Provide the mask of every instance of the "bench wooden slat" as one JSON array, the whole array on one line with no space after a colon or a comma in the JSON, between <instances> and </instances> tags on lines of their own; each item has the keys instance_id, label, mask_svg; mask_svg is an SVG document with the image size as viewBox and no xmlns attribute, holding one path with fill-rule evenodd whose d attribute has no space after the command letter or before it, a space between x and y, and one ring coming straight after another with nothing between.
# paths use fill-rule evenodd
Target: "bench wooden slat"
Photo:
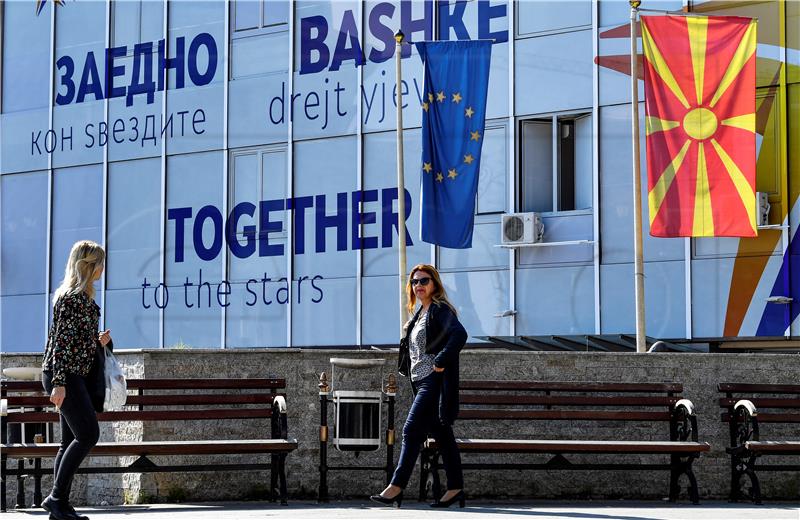
<instances>
[{"instance_id":1,"label":"bench wooden slat","mask_svg":"<svg viewBox=\"0 0 800 520\"><path fill-rule=\"evenodd\" d=\"M720 392L741 393L773 393L796 394L800 394L800 385L784 384L759 384L737 383L721 383L717 385Z\"/></svg>"},{"instance_id":2,"label":"bench wooden slat","mask_svg":"<svg viewBox=\"0 0 800 520\"><path fill-rule=\"evenodd\" d=\"M156 406L207 405L232 404L271 404L275 396L281 394L261 393L252 393L239 395L219 394L179 394L157 395L129 395L125 404L131 406L137 405ZM9 407L17 406L32 407L52 407L48 396L9 396L6 401Z\"/></svg>"},{"instance_id":3,"label":"bench wooden slat","mask_svg":"<svg viewBox=\"0 0 800 520\"><path fill-rule=\"evenodd\" d=\"M193 378L195 379L136 379L128 380L128 389L161 389L165 390L172 389L259 389L267 388L282 389L286 387L285 379L272 378L238 379L213 378L207 379Z\"/></svg>"},{"instance_id":4,"label":"bench wooden slat","mask_svg":"<svg viewBox=\"0 0 800 520\"><path fill-rule=\"evenodd\" d=\"M710 451L710 444L702 442L639 441L593 441L571 440L513 440L491 439L468 439L460 438L455 440L462 451L496 453L500 452L511 453L515 452L556 454L561 453L620 453L643 454L685 453L698 453ZM427 442L429 447L438 448L437 442L431 439Z\"/></svg>"},{"instance_id":5,"label":"bench wooden slat","mask_svg":"<svg viewBox=\"0 0 800 520\"><path fill-rule=\"evenodd\" d=\"M624 383L578 382L550 382L528 381L497 381L475 380L465 380L460 382L460 390L504 390L527 391L558 391L581 392L627 392L658 393L664 392L679 393L683 391L683 385L678 383Z\"/></svg>"},{"instance_id":6,"label":"bench wooden slat","mask_svg":"<svg viewBox=\"0 0 800 520\"><path fill-rule=\"evenodd\" d=\"M272 416L271 408L242 408L240 409L199 409L185 410L123 411L105 412L97 414L98 420L102 422L123 421L162 421L195 420L245 419L268 418ZM59 415L54 412L10 412L6 416L7 423L30 423L59 422Z\"/></svg>"},{"instance_id":7,"label":"bench wooden slat","mask_svg":"<svg viewBox=\"0 0 800 520\"><path fill-rule=\"evenodd\" d=\"M800 399L774 398L751 398L750 401L758 408L800 408ZM725 408L732 407L741 399L738 398L720 398L719 401L720 406Z\"/></svg>"},{"instance_id":8,"label":"bench wooden slat","mask_svg":"<svg viewBox=\"0 0 800 520\"><path fill-rule=\"evenodd\" d=\"M790 455L800 455L800 441L749 441L745 443L745 447L749 450L755 453L770 453Z\"/></svg>"},{"instance_id":9,"label":"bench wooden slat","mask_svg":"<svg viewBox=\"0 0 800 520\"><path fill-rule=\"evenodd\" d=\"M129 456L174 455L189 454L196 455L288 452L297 448L297 441L293 439L263 439L259 440L234 440L180 441L149 441L130 443L123 442L107 443L100 442L90 451L90 456ZM44 443L40 444L2 444L4 454L17 457L40 457L55 456L59 448L59 443Z\"/></svg>"},{"instance_id":10,"label":"bench wooden slat","mask_svg":"<svg viewBox=\"0 0 800 520\"><path fill-rule=\"evenodd\" d=\"M462 404L511 405L566 405L585 406L589 405L602 406L663 406L667 407L675 404L680 399L677 397L637 396L565 396L561 395L551 396L514 395L506 394L475 394L471 393L467 394L461 393L459 399Z\"/></svg>"},{"instance_id":11,"label":"bench wooden slat","mask_svg":"<svg viewBox=\"0 0 800 520\"><path fill-rule=\"evenodd\" d=\"M194 389L282 389L286 388L285 379L273 378L239 379L229 378L189 378L185 379L130 379L126 380L128 389L135 390L142 389L147 390ZM42 383L38 381L3 381L0 385L4 394L8 392L27 391L43 391Z\"/></svg>"},{"instance_id":12,"label":"bench wooden slat","mask_svg":"<svg viewBox=\"0 0 800 520\"><path fill-rule=\"evenodd\" d=\"M757 418L759 423L800 423L800 413L796 414L788 414L766 413L758 413ZM729 413L723 413L721 416L723 422L731 422L731 417Z\"/></svg>"},{"instance_id":13,"label":"bench wooden slat","mask_svg":"<svg viewBox=\"0 0 800 520\"><path fill-rule=\"evenodd\" d=\"M504 420L594 420L641 421L669 421L671 417L670 412L634 411L611 411L579 410L502 410L462 408L458 416L459 420Z\"/></svg>"}]
</instances>

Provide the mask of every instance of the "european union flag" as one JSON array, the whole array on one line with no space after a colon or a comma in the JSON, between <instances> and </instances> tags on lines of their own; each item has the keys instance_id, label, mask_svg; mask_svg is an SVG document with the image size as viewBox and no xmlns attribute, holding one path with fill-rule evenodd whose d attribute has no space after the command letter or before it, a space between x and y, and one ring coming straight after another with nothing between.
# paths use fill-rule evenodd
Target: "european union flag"
<instances>
[{"instance_id":1,"label":"european union flag","mask_svg":"<svg viewBox=\"0 0 800 520\"><path fill-rule=\"evenodd\" d=\"M425 88L422 106L422 169L421 236L423 241L451 248L470 248L472 244L474 209L477 190L481 150L483 141L491 49L491 41L455 41L451 42L424 42L416 44L425 67Z\"/></svg>"}]
</instances>

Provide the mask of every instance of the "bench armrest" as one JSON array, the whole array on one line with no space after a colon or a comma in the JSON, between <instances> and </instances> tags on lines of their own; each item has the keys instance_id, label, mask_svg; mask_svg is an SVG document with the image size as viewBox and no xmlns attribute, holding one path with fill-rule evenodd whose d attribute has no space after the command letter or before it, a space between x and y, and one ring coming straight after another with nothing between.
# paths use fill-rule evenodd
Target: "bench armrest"
<instances>
[{"instance_id":1,"label":"bench armrest","mask_svg":"<svg viewBox=\"0 0 800 520\"><path fill-rule=\"evenodd\" d=\"M743 399L736 402L734 406L734 411L735 415L741 413L743 413L752 417L756 417L758 414L757 409L753 402L747 399ZM744 409L740 413L740 408Z\"/></svg>"},{"instance_id":2,"label":"bench armrest","mask_svg":"<svg viewBox=\"0 0 800 520\"><path fill-rule=\"evenodd\" d=\"M273 401L273 407L278 409L276 410L281 414L287 414L287 408L286 399L282 396L276 396Z\"/></svg>"},{"instance_id":3,"label":"bench armrest","mask_svg":"<svg viewBox=\"0 0 800 520\"><path fill-rule=\"evenodd\" d=\"M742 448L749 441L759 441L758 410L751 400L743 399L736 402L733 408L733 413L730 418L731 438L731 445L735 448Z\"/></svg>"},{"instance_id":4,"label":"bench armrest","mask_svg":"<svg viewBox=\"0 0 800 520\"><path fill-rule=\"evenodd\" d=\"M7 406L7 399L0 399L0 417L5 417L8 415Z\"/></svg>"},{"instance_id":5,"label":"bench armrest","mask_svg":"<svg viewBox=\"0 0 800 520\"><path fill-rule=\"evenodd\" d=\"M273 414L272 417L272 438L288 439L287 405L285 397L281 396L275 396L273 400L272 407Z\"/></svg>"},{"instance_id":6,"label":"bench armrest","mask_svg":"<svg viewBox=\"0 0 800 520\"><path fill-rule=\"evenodd\" d=\"M694 442L698 442L697 421L694 404L688 399L683 398L676 402L673 410L671 422L671 436L672 440L681 441L687 441L690 439Z\"/></svg>"}]
</instances>

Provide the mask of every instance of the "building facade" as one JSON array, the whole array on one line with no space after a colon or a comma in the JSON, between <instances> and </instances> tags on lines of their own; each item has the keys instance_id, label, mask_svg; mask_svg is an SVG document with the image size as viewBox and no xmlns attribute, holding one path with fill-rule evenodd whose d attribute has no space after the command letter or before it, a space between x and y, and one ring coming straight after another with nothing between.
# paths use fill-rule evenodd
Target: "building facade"
<instances>
[{"instance_id":1,"label":"building facade","mask_svg":"<svg viewBox=\"0 0 800 520\"><path fill-rule=\"evenodd\" d=\"M472 249L437 248L419 240L419 197L422 64L411 45L403 51L403 106L409 265L435 263L471 337L624 334L634 332L629 3L621 0L529 1L394 1L152 0L41 2L19 0L1 3L0 156L0 336L3 352L41 352L69 248L78 239L92 239L107 247L107 267L96 297L118 348L370 346L396 343L398 335L397 210L394 32L401 29L409 40L493 39L489 95ZM663 239L647 236L647 200L643 193L647 332L650 337L669 339L800 336L800 303L786 300L800 294L800 243L793 240L800 220L800 2L688 2L684 0L646 0L641 7L758 17L757 77L758 191L769 193L771 217L756 239ZM511 249L499 247L503 213L541 212L545 226L544 245Z\"/></svg>"}]
</instances>

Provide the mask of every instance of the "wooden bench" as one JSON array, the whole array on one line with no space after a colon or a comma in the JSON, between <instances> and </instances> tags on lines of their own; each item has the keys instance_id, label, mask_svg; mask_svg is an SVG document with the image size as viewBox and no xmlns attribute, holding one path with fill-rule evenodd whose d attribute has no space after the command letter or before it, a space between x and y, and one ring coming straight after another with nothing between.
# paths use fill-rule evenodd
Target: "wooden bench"
<instances>
[{"instance_id":1,"label":"wooden bench","mask_svg":"<svg viewBox=\"0 0 800 520\"><path fill-rule=\"evenodd\" d=\"M544 463L520 462L518 456L508 463L463 463L464 470L588 470L670 470L669 497L673 502L679 496L679 478L685 474L689 482L689 497L695 505L699 500L698 488L691 464L702 453L710 450L709 444L697 441L697 424L692 402L680 397L682 384L671 383L539 382L535 381L460 381L461 410L455 428L462 432L473 421L502 421L505 427L490 438L456 438L464 460L475 454L548 454L554 456ZM520 421L573 421L586 427L593 422L619 422L615 440L595 439L550 439L514 438L514 423ZM440 464L436 441L429 438L422 454L420 489L420 501L426 498L429 478L435 496L440 494ZM612 462L572 463L565 456L573 454L651 455L669 458L669 462L659 463ZM657 432L663 441L629 439L630 434L626 425L633 422L642 423L648 430L648 424L665 423L663 430Z\"/></svg>"},{"instance_id":2,"label":"wooden bench","mask_svg":"<svg viewBox=\"0 0 800 520\"><path fill-rule=\"evenodd\" d=\"M773 437L768 440L761 440L764 424L800 424L800 385L768 384L719 383L717 390L725 396L718 401L723 410L722 421L729 424L730 438L730 446L725 451L731 455L731 479L730 500L735 502L743 497L742 486L742 477L747 476L751 483L749 498L757 504L761 504L762 494L757 472L776 471L800 471L800 464L756 464L760 456L773 456L800 455L800 436L795 431L794 440L781 440ZM777 428L772 428L771 434L775 435Z\"/></svg>"},{"instance_id":3,"label":"wooden bench","mask_svg":"<svg viewBox=\"0 0 800 520\"><path fill-rule=\"evenodd\" d=\"M245 434L233 439L181 440L165 439L161 440L108 442L101 440L90 453L90 457L111 457L134 456L138 458L128 466L115 465L80 467L78 474L267 470L271 470L270 499L274 501L274 490L278 484L281 504L286 505L285 455L297 448L297 441L288 438L285 394L278 393L286 388L285 379L255 378L250 379L131 379L127 380L129 394L125 410L97 414L99 422L127 422L204 421L237 425L244 419L268 420L260 431L270 430L270 438L247 438ZM8 477L22 474L35 476L38 495L33 497L36 504L41 502L40 477L53 471L49 468L41 468L41 458L54 458L59 448L57 443L6 443L7 424L24 423L57 423L59 419L42 387L40 382L23 382L1 381L0 396L7 404L8 413L0 418L0 429L3 433L0 467L2 482L0 505L6 511L6 481ZM260 462L157 465L149 457L177 456L231 455L270 455L269 460ZM38 462L33 469L7 467L8 459L33 458Z\"/></svg>"}]
</instances>

